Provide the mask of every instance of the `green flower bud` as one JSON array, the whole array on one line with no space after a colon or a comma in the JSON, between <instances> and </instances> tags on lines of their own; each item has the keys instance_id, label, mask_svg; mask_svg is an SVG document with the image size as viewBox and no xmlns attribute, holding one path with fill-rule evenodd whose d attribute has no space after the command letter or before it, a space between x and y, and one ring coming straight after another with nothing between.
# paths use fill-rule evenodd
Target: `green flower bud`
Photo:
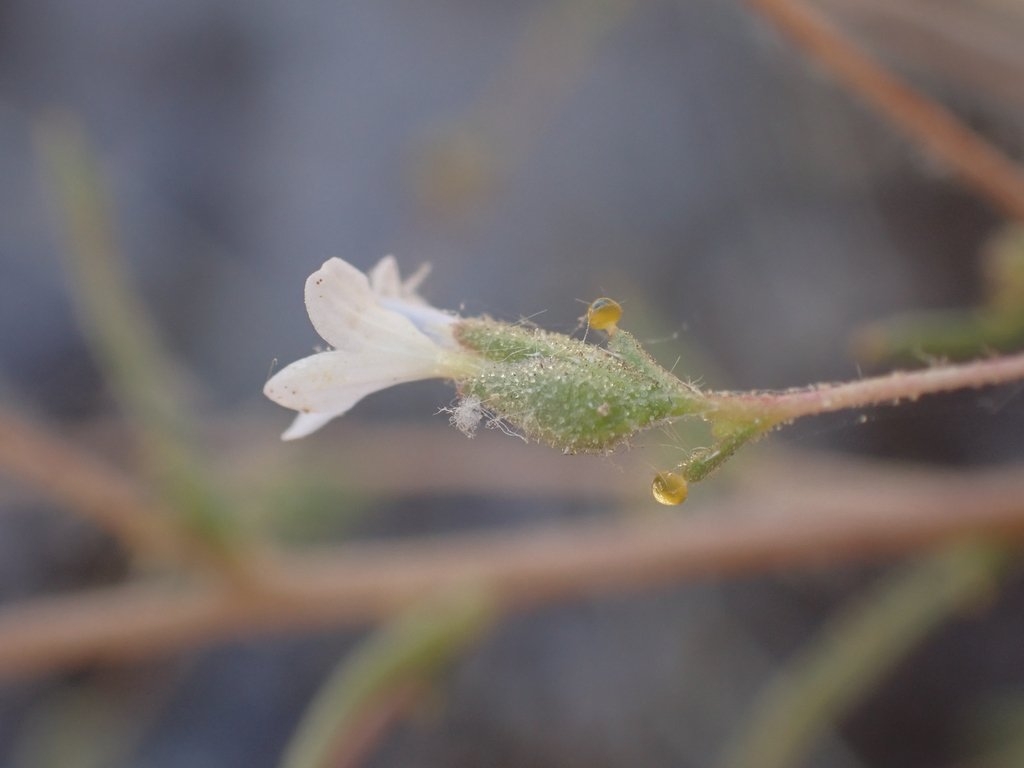
<instances>
[{"instance_id":1,"label":"green flower bud","mask_svg":"<svg viewBox=\"0 0 1024 768\"><path fill-rule=\"evenodd\" d=\"M458 381L460 393L521 432L525 437L547 443L567 453L608 451L637 432L669 418L693 412L702 399L699 391L672 376L653 361L629 333L620 330L610 338L607 349L563 335L484 319L462 319L453 328L455 339L464 347L475 352L487 361L476 374Z\"/></svg>"}]
</instances>

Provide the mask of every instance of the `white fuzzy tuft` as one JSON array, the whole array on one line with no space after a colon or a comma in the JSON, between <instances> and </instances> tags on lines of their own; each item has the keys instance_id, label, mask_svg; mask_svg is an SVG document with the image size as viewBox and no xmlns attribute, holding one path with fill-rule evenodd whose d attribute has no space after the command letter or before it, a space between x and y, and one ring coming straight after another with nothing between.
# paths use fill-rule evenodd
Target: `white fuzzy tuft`
<instances>
[{"instance_id":1,"label":"white fuzzy tuft","mask_svg":"<svg viewBox=\"0 0 1024 768\"><path fill-rule=\"evenodd\" d=\"M468 396L460 400L454 407L444 409L450 414L449 423L469 438L473 437L479 424L485 415L485 410L480 399L474 396Z\"/></svg>"}]
</instances>

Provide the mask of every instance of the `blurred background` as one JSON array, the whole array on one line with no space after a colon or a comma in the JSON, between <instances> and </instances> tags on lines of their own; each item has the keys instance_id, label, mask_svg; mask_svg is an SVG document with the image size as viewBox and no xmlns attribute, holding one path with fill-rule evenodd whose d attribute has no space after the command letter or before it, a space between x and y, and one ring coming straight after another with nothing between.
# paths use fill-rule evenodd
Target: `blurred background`
<instances>
[{"instance_id":1,"label":"blurred background","mask_svg":"<svg viewBox=\"0 0 1024 768\"><path fill-rule=\"evenodd\" d=\"M304 278L332 255L366 268L390 252L407 271L428 260L434 269L422 292L438 306L571 332L590 299L610 294L625 306L624 322L666 366L719 387L775 388L859 376L850 336L865 323L908 310L970 307L985 299L979 254L1006 218L827 76L744 2L568 0L520 2L299 2L3 0L0 4L0 400L5 408L45 424L125 468L133 468L132 425L82 322L80 272L68 266L75 239L46 174L46 125L80 128L104 185L123 271L182 381L200 439L244 507L233 510L244 526L293 546L507 527L648 510L651 471L676 460L673 435L651 435L632 453L595 461L594 476L612 474L620 489L606 493L575 486L589 469L543 491L517 461L561 461L557 454L485 430L473 445L473 484L445 483L446 462L467 460L438 410L455 397L445 383L422 383L380 393L300 445L277 441L291 417L259 394L268 373L319 345L301 303ZM579 601L506 619L455 663L441 690L384 738L363 764L377 766L707 766L719 758L768 676L845 600L882 569L824 566L813 572L688 585L622 598ZM94 666L4 683L0 697L0 764L22 766L273 766L318 686L364 632L325 632L237 641L156 661ZM938 630L844 722L815 758L820 766L931 766L959 764L973 743L975 726L993 700L1024 702L1024 585L1012 575L981 616ZM881 61L1012 156L1024 154L1024 7L1007 0L960 2L818 0L813 4ZM902 409L815 419L767 442L948 466L1004 463L1024 455L1024 404L1018 388L931 399ZM131 572L131 560L112 539L6 479L0 487L0 595L8 602L121 582ZM379 487L345 487L344 457L368 451L382 478ZM273 493L245 492L259 474L278 483ZM729 471L699 489L710 496L732 483ZM407 478L425 473L436 481L405 489ZM423 456L407 451L427 434Z\"/></svg>"}]
</instances>

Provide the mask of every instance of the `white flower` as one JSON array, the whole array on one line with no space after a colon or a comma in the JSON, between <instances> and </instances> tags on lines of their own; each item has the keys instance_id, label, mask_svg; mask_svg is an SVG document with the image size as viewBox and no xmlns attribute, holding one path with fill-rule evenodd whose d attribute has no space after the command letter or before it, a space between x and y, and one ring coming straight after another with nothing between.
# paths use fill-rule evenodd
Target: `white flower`
<instances>
[{"instance_id":1,"label":"white flower","mask_svg":"<svg viewBox=\"0 0 1024 768\"><path fill-rule=\"evenodd\" d=\"M394 257L386 256L367 275L339 258L331 258L305 281L305 304L314 328L334 349L298 360L274 375L265 385L264 394L276 403L301 412L281 438L288 440L306 436L349 409L368 394L400 383L431 378L463 378L477 371L476 357L462 349L455 340L451 328L460 318L430 306L415 291L428 272L425 266L403 283Z\"/></svg>"}]
</instances>

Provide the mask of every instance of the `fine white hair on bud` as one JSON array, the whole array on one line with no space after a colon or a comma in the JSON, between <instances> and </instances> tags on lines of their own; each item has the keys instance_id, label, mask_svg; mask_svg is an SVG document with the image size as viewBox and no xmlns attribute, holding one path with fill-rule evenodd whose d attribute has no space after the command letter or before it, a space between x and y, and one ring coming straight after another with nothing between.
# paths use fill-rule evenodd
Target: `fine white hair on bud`
<instances>
[{"instance_id":1,"label":"fine white hair on bud","mask_svg":"<svg viewBox=\"0 0 1024 768\"><path fill-rule=\"evenodd\" d=\"M461 399L453 406L445 410L450 414L449 423L469 438L474 437L477 429L485 414L481 400L477 397L470 395Z\"/></svg>"},{"instance_id":2,"label":"fine white hair on bud","mask_svg":"<svg viewBox=\"0 0 1024 768\"><path fill-rule=\"evenodd\" d=\"M401 383L430 378L461 379L477 371L476 356L463 350L455 340L452 329L459 317L428 305L415 291L427 272L423 268L403 283L394 258L387 256L366 274L339 258L330 259L305 281L305 305L315 330L333 349L302 358L277 373L264 385L264 394L276 403L300 412L282 438L287 440L307 436L352 407L367 394Z\"/></svg>"}]
</instances>

